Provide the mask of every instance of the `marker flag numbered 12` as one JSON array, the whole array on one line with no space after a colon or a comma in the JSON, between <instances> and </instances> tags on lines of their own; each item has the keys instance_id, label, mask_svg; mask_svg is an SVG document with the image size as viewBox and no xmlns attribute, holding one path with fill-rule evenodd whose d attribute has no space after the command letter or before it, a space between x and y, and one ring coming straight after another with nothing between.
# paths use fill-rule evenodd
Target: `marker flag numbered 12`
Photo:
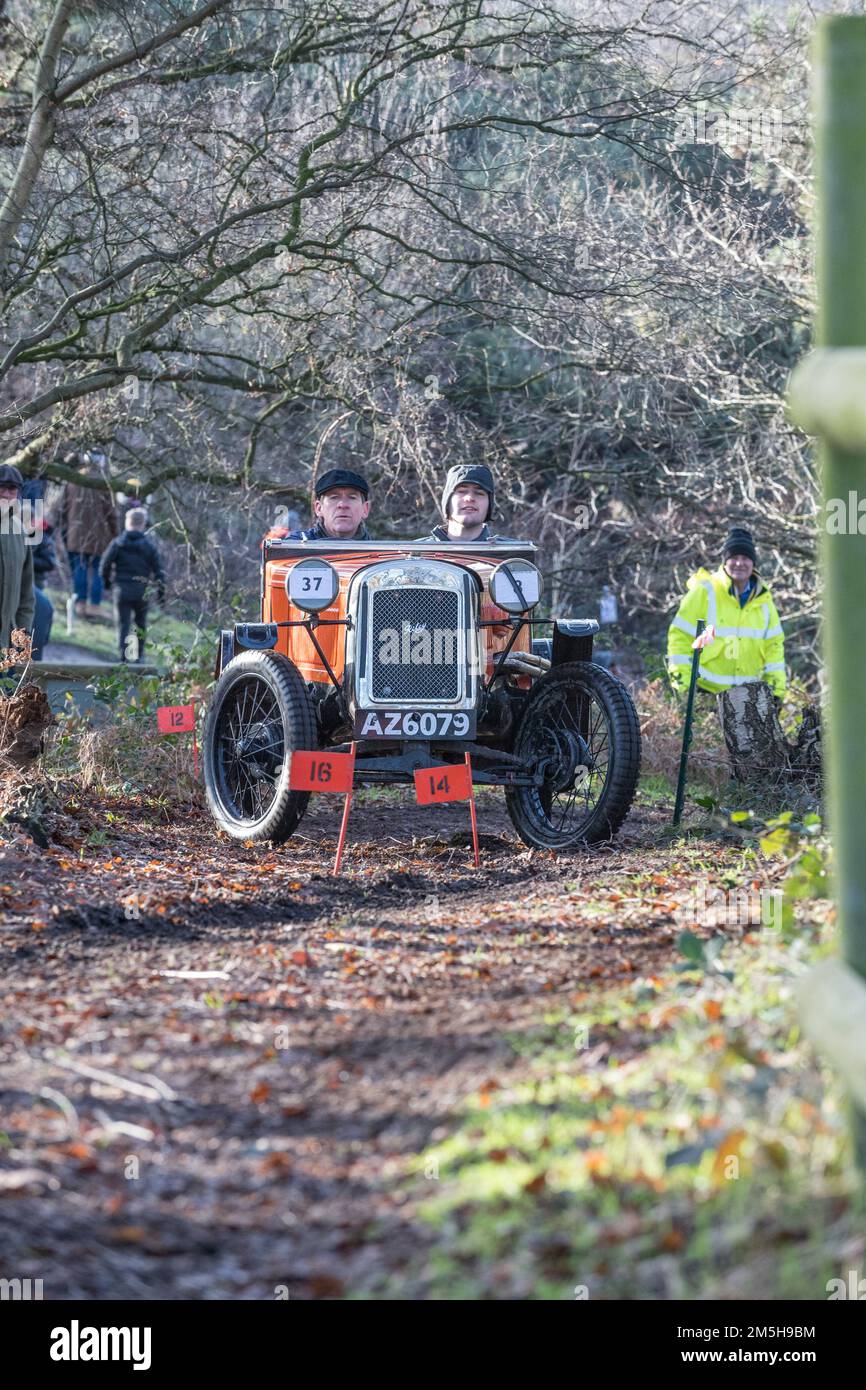
<instances>
[{"instance_id":1,"label":"marker flag numbered 12","mask_svg":"<svg viewBox=\"0 0 866 1390\"><path fill-rule=\"evenodd\" d=\"M162 734L168 734L193 731L195 727L194 707L191 703L186 705L173 707L167 706L157 708L157 724L158 732Z\"/></svg>"},{"instance_id":2,"label":"marker flag numbered 12","mask_svg":"<svg viewBox=\"0 0 866 1390\"><path fill-rule=\"evenodd\" d=\"M198 750L194 703L180 706L166 706L157 708L157 729L160 734L172 734L186 732L192 732L193 738L193 776L198 779Z\"/></svg>"}]
</instances>

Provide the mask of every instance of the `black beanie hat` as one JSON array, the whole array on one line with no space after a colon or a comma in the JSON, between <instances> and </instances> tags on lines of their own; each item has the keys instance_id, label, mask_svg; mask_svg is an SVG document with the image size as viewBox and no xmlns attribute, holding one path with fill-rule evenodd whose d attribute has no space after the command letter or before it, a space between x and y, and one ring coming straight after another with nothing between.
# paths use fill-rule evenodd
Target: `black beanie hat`
<instances>
[{"instance_id":1,"label":"black beanie hat","mask_svg":"<svg viewBox=\"0 0 866 1390\"><path fill-rule=\"evenodd\" d=\"M732 526L726 538L723 550L723 561L727 560L734 555L744 555L752 560L753 565L757 566L757 554L753 539L749 531L742 527Z\"/></svg>"},{"instance_id":2,"label":"black beanie hat","mask_svg":"<svg viewBox=\"0 0 866 1390\"><path fill-rule=\"evenodd\" d=\"M472 483L486 491L490 499L487 520L489 521L493 514L495 498L495 486L492 471L484 464L463 464L452 466L447 475L441 499L441 508L444 521L448 521L450 500L457 487L465 483Z\"/></svg>"}]
</instances>

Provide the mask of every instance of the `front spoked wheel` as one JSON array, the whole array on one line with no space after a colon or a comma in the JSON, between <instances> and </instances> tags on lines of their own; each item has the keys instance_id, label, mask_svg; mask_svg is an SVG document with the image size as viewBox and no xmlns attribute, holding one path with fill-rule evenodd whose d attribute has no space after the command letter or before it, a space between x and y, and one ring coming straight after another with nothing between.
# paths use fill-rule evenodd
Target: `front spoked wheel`
<instances>
[{"instance_id":1,"label":"front spoked wheel","mask_svg":"<svg viewBox=\"0 0 866 1390\"><path fill-rule=\"evenodd\" d=\"M205 729L204 752L204 775L207 800L216 823L235 839L283 841L294 832L308 804L309 794L290 790L289 784L291 752L316 747L315 717L307 690L295 666L281 654L269 651L248 651L231 661L218 681Z\"/></svg>"},{"instance_id":2,"label":"front spoked wheel","mask_svg":"<svg viewBox=\"0 0 866 1390\"><path fill-rule=\"evenodd\" d=\"M611 839L630 809L640 772L641 740L636 710L627 689L603 668L587 661L558 665L537 681L523 707L513 751L544 779L539 786L511 788L506 790L506 803L511 820L524 842L534 848L559 849Z\"/></svg>"}]
</instances>

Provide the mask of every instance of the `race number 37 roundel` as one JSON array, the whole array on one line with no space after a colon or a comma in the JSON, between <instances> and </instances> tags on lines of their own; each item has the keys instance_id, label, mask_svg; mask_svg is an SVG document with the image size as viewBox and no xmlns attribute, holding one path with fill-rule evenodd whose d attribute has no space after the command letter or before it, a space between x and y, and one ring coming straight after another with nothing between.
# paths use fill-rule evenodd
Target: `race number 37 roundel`
<instances>
[{"instance_id":1,"label":"race number 37 roundel","mask_svg":"<svg viewBox=\"0 0 866 1390\"><path fill-rule=\"evenodd\" d=\"M310 558L301 560L291 568L286 577L285 584L287 595L292 604L303 611L310 612L317 612L332 605L336 598L339 590L339 577L334 567L325 560Z\"/></svg>"}]
</instances>

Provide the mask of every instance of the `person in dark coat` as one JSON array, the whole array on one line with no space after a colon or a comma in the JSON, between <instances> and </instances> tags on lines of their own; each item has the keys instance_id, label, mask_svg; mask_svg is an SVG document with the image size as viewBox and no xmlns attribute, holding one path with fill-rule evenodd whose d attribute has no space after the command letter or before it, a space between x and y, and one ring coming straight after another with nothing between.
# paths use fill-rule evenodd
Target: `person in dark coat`
<instances>
[{"instance_id":1,"label":"person in dark coat","mask_svg":"<svg viewBox=\"0 0 866 1390\"><path fill-rule=\"evenodd\" d=\"M118 532L116 508L111 490L106 480L101 486L93 487L66 484L54 519L68 552L76 598L75 611L80 616L94 618L101 616L102 582L100 576L100 558ZM81 469L87 471L93 468L105 475L106 465L105 454L92 449L81 456Z\"/></svg>"},{"instance_id":2,"label":"person in dark coat","mask_svg":"<svg viewBox=\"0 0 866 1390\"><path fill-rule=\"evenodd\" d=\"M45 591L46 578L56 567L56 559L52 525L44 517L44 496L46 484L44 479L31 479L23 484L21 495L23 505L29 504L29 514L28 520L39 539L33 546L33 559L35 610L33 628L33 643L32 658L36 661L43 660L45 646L50 639L54 613L54 608Z\"/></svg>"},{"instance_id":3,"label":"person in dark coat","mask_svg":"<svg viewBox=\"0 0 866 1390\"><path fill-rule=\"evenodd\" d=\"M143 508L135 508L126 513L124 534L110 543L101 559L100 576L106 589L115 586L115 606L121 663L130 660L142 663L147 622L148 598L151 586L155 584L157 600L161 606L165 600L165 576L158 548L153 540L144 533L147 515ZM135 635L130 633L134 621Z\"/></svg>"},{"instance_id":4,"label":"person in dark coat","mask_svg":"<svg viewBox=\"0 0 866 1390\"><path fill-rule=\"evenodd\" d=\"M33 576L33 549L21 520L20 495L23 479L18 469L9 464L0 466L0 649L10 648L12 630L21 629L32 634L35 602Z\"/></svg>"}]
</instances>

